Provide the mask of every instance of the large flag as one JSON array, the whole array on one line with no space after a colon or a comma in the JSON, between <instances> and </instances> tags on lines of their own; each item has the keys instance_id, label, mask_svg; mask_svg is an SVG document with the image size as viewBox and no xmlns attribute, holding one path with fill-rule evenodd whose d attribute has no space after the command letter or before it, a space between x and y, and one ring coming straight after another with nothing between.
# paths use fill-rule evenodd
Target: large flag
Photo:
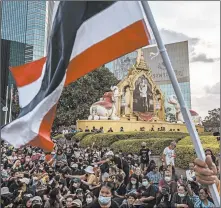
<instances>
[{"instance_id":1,"label":"large flag","mask_svg":"<svg viewBox=\"0 0 221 208\"><path fill-rule=\"evenodd\" d=\"M140 3L135 1L128 2L120 1L116 2L106 1L91 1L87 2L81 1L61 1L56 4L54 11L53 24L48 49L47 56L34 62L21 66L13 68L12 72L16 82L19 94L19 102L21 110L18 118L9 124L3 127L1 131L1 138L18 148L27 144L40 147L49 151L53 149L53 143L50 138L51 127L55 116L56 106L62 92L64 86L72 82L96 68L136 49L149 44L151 40L149 30L145 23L141 8Z\"/></svg>"}]
</instances>

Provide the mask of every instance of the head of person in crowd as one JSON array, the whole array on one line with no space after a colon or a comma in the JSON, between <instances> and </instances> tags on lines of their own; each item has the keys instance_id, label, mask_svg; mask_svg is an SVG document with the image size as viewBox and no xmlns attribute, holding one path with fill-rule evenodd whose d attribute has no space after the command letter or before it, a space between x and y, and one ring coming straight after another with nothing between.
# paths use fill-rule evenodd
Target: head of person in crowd
<instances>
[{"instance_id":1,"label":"head of person in crowd","mask_svg":"<svg viewBox=\"0 0 221 208\"><path fill-rule=\"evenodd\" d=\"M112 200L111 200L114 194L114 183L110 182L106 182L102 184L100 190L98 200L99 205L100 203L101 208L107 207L111 207Z\"/></svg>"},{"instance_id":2,"label":"head of person in crowd","mask_svg":"<svg viewBox=\"0 0 221 208\"><path fill-rule=\"evenodd\" d=\"M171 182L172 178L172 174L170 170L169 169L168 167L165 171L164 175L164 179L167 183Z\"/></svg>"},{"instance_id":3,"label":"head of person in crowd","mask_svg":"<svg viewBox=\"0 0 221 208\"><path fill-rule=\"evenodd\" d=\"M79 188L77 189L75 190L77 191L75 191L77 199L79 199L82 203L84 200L84 194L83 189Z\"/></svg>"},{"instance_id":4,"label":"head of person in crowd","mask_svg":"<svg viewBox=\"0 0 221 208\"><path fill-rule=\"evenodd\" d=\"M136 191L139 187L139 180L136 174L132 174L130 177L128 187L127 188L129 192L132 191Z\"/></svg>"},{"instance_id":5,"label":"head of person in crowd","mask_svg":"<svg viewBox=\"0 0 221 208\"><path fill-rule=\"evenodd\" d=\"M74 199L75 199L73 195L68 195L66 198L65 203L66 207L69 208L74 208Z\"/></svg>"},{"instance_id":6,"label":"head of person in crowd","mask_svg":"<svg viewBox=\"0 0 221 208\"><path fill-rule=\"evenodd\" d=\"M204 187L205 188L201 187L199 190L199 198L203 203L204 204L208 204L208 200L209 202L211 200L208 189Z\"/></svg>"},{"instance_id":7,"label":"head of person in crowd","mask_svg":"<svg viewBox=\"0 0 221 208\"><path fill-rule=\"evenodd\" d=\"M63 153L62 149L58 149L57 151L57 155L62 155Z\"/></svg>"},{"instance_id":8,"label":"head of person in crowd","mask_svg":"<svg viewBox=\"0 0 221 208\"><path fill-rule=\"evenodd\" d=\"M133 193L129 193L127 196L127 202L129 205L129 207L133 206L135 202L137 199L137 194Z\"/></svg>"},{"instance_id":9,"label":"head of person in crowd","mask_svg":"<svg viewBox=\"0 0 221 208\"><path fill-rule=\"evenodd\" d=\"M32 201L33 195L29 194L27 194L23 196L23 205L27 208L31 208L32 206Z\"/></svg>"},{"instance_id":10,"label":"head of person in crowd","mask_svg":"<svg viewBox=\"0 0 221 208\"><path fill-rule=\"evenodd\" d=\"M214 164L216 164L216 158L211 149L207 149L205 150L205 154L206 156L210 155Z\"/></svg>"},{"instance_id":11,"label":"head of person in crowd","mask_svg":"<svg viewBox=\"0 0 221 208\"><path fill-rule=\"evenodd\" d=\"M142 180L142 186L146 188L150 185L150 181L148 177L149 176L144 176Z\"/></svg>"},{"instance_id":12,"label":"head of person in crowd","mask_svg":"<svg viewBox=\"0 0 221 208\"><path fill-rule=\"evenodd\" d=\"M177 189L178 196L182 197L181 198L186 196L187 192L187 188L185 187L186 186L182 184L178 186L178 191Z\"/></svg>"},{"instance_id":13,"label":"head of person in crowd","mask_svg":"<svg viewBox=\"0 0 221 208\"><path fill-rule=\"evenodd\" d=\"M169 148L173 150L176 148L176 142L174 140L172 143L171 141Z\"/></svg>"},{"instance_id":14,"label":"head of person in crowd","mask_svg":"<svg viewBox=\"0 0 221 208\"><path fill-rule=\"evenodd\" d=\"M93 193L89 191L87 193L86 191L85 198L86 204L88 205L92 204L95 200L96 199Z\"/></svg>"},{"instance_id":15,"label":"head of person in crowd","mask_svg":"<svg viewBox=\"0 0 221 208\"><path fill-rule=\"evenodd\" d=\"M162 185L161 194L164 196L169 196L169 191L170 193L169 186L165 185L163 187Z\"/></svg>"},{"instance_id":16,"label":"head of person in crowd","mask_svg":"<svg viewBox=\"0 0 221 208\"><path fill-rule=\"evenodd\" d=\"M146 142L142 142L141 145L141 146L144 150L146 147Z\"/></svg>"}]
</instances>

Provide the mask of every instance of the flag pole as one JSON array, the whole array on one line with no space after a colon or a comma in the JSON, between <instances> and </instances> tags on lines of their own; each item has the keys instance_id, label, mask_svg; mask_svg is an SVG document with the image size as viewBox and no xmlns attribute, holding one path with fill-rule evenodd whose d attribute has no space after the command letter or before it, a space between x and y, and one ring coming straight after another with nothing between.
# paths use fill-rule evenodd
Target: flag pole
<instances>
[{"instance_id":1,"label":"flag pole","mask_svg":"<svg viewBox=\"0 0 221 208\"><path fill-rule=\"evenodd\" d=\"M166 49L163 43L153 16L149 5L147 1L141 1L142 6L144 10L144 12L152 30L156 40L158 48L164 63L166 67L167 72L169 76L174 89L176 95L180 105L182 114L189 133L194 145L194 148L196 152L198 158L205 161L205 153L204 151L200 140L194 124L191 118L191 116L189 110L186 105L179 85L174 71L170 60ZM216 207L220 207L220 198L215 184L209 186L209 189L213 199Z\"/></svg>"},{"instance_id":2,"label":"flag pole","mask_svg":"<svg viewBox=\"0 0 221 208\"><path fill-rule=\"evenodd\" d=\"M9 116L9 124L12 120L12 108L13 94L13 84L11 85L10 96L10 103Z\"/></svg>"},{"instance_id":3,"label":"flag pole","mask_svg":"<svg viewBox=\"0 0 221 208\"><path fill-rule=\"evenodd\" d=\"M5 124L7 124L7 120L8 114L7 116L8 112L8 96L9 92L9 88L7 85L6 94L6 104L5 108L6 106L5 117Z\"/></svg>"}]
</instances>

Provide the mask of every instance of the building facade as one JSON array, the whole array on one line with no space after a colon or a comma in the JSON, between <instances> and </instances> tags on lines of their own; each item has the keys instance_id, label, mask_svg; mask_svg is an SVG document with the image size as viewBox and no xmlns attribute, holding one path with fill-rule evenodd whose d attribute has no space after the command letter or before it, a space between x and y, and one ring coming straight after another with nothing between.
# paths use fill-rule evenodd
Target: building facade
<instances>
[{"instance_id":1,"label":"building facade","mask_svg":"<svg viewBox=\"0 0 221 208\"><path fill-rule=\"evenodd\" d=\"M9 67L18 66L41 58L45 55L52 23L52 17L54 1L1 1L1 32L2 42L4 42L4 47L0 47L4 54L6 50L9 57L1 56L3 64L8 66L1 68L1 74L5 73L4 74L4 82L5 83L1 82L1 86L5 85L2 92L1 101L1 105L5 106L6 89L8 85L9 90L7 91L11 92L11 88L12 84L14 85L13 90L15 87L14 80L10 72ZM7 51L6 49L7 44Z\"/></svg>"},{"instance_id":2,"label":"building facade","mask_svg":"<svg viewBox=\"0 0 221 208\"><path fill-rule=\"evenodd\" d=\"M49 35L51 24L52 11L54 2L52 1L2 1L2 21L1 34L3 39L14 41L25 44L25 63L32 62L30 61L36 60L43 57L45 53L45 48Z\"/></svg>"},{"instance_id":3,"label":"building facade","mask_svg":"<svg viewBox=\"0 0 221 208\"><path fill-rule=\"evenodd\" d=\"M150 68L152 72L152 77L155 83L159 85L164 94L165 98L165 108L168 121L174 119L175 109L172 105L167 102L168 97L175 94L174 90L168 75L162 59L157 49L156 45L152 45L142 49L144 56L144 58ZM175 72L177 76L178 81L186 103L189 109L191 109L191 98L190 81L189 64L188 45L188 41L182 41L184 42L179 42L165 45ZM117 59L105 65L119 80L123 79L127 74L130 67L136 62L137 53L136 51L131 53Z\"/></svg>"}]
</instances>

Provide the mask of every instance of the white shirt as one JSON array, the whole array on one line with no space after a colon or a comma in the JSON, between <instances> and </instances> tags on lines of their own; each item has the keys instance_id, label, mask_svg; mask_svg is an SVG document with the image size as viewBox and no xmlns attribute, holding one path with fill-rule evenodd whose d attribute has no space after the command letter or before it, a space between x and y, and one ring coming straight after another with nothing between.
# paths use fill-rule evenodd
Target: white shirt
<instances>
[{"instance_id":1,"label":"white shirt","mask_svg":"<svg viewBox=\"0 0 221 208\"><path fill-rule=\"evenodd\" d=\"M175 166L174 159L175 153L176 152L168 147L167 146L164 150L163 154L165 155L166 165L171 165L171 163L174 167Z\"/></svg>"},{"instance_id":2,"label":"white shirt","mask_svg":"<svg viewBox=\"0 0 221 208\"><path fill-rule=\"evenodd\" d=\"M193 181L193 177L195 177L195 171L194 170L190 171L192 170L187 170L186 173L187 181Z\"/></svg>"}]
</instances>

